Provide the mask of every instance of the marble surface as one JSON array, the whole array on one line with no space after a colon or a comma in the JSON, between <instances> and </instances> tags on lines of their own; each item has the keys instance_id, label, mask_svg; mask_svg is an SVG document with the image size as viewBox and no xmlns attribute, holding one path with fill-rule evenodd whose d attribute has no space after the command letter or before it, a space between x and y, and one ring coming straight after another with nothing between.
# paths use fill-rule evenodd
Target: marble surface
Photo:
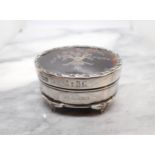
<instances>
[{"instance_id":1,"label":"marble surface","mask_svg":"<svg viewBox=\"0 0 155 155\"><path fill-rule=\"evenodd\" d=\"M153 46L148 46L147 42L143 36L139 36L134 33L132 29L126 25L122 27L105 27L101 24L95 24L91 27L89 23L84 27L76 26L71 27L63 26L55 27L48 24L41 24L36 22L27 25L12 41L0 49L0 134L155 134L155 81L155 54ZM42 100L39 88L39 81L38 81L34 65L34 58L37 53L47 49L65 45L86 45L104 47L115 51L120 54L123 60L123 66L121 78L119 84L119 89L115 103L111 104L103 114L88 110L84 111L82 110L78 111L66 109L52 112L46 103ZM77 25L81 25L79 22Z\"/></svg>"}]
</instances>

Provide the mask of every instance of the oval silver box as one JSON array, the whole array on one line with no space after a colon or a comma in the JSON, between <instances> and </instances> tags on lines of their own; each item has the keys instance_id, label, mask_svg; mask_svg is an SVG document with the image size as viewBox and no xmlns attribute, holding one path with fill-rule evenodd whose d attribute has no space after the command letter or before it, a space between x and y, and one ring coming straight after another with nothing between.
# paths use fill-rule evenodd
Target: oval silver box
<instances>
[{"instance_id":1,"label":"oval silver box","mask_svg":"<svg viewBox=\"0 0 155 155\"><path fill-rule=\"evenodd\" d=\"M90 47L71 46L69 47L55 48L44 52L36 57L35 62L39 79L40 80L41 90L43 96L48 103L54 107L61 107L84 108L101 109L101 110L105 109L106 105L112 100L115 95L117 91L118 79L119 81L121 66L121 61L119 55L114 53L111 51L102 48Z\"/></svg>"}]
</instances>

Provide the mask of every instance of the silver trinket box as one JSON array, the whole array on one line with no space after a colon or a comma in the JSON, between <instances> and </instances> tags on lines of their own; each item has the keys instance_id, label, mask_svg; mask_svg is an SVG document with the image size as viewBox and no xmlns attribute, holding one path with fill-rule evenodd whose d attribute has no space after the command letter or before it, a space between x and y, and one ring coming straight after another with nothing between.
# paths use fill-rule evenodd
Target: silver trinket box
<instances>
[{"instance_id":1,"label":"silver trinket box","mask_svg":"<svg viewBox=\"0 0 155 155\"><path fill-rule=\"evenodd\" d=\"M36 67L38 75L40 82L40 86L43 98L47 101L52 108L61 108L65 107L72 108L90 108L103 111L110 101L111 103L117 91L118 82L120 75L121 65L121 61L119 55L114 53L111 51L102 48L90 47L86 47L72 46L70 47L55 48L44 52L36 57L35 62Z\"/></svg>"}]
</instances>

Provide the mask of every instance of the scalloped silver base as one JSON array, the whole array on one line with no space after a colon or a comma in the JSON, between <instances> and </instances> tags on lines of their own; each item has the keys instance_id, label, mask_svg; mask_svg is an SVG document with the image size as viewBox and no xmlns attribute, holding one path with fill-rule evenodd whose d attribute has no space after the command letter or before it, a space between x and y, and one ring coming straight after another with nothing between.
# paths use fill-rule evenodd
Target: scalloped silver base
<instances>
[{"instance_id":1,"label":"scalloped silver base","mask_svg":"<svg viewBox=\"0 0 155 155\"><path fill-rule=\"evenodd\" d=\"M82 105L69 104L65 103L63 103L58 101L54 101L56 100L50 98L43 94L42 95L43 99L48 103L52 110L54 110L58 108L65 108L63 107L68 108L88 108L96 110L99 110L100 112L104 112L104 111L109 104L112 103L115 97L115 95L104 101L99 102L85 105L80 104Z\"/></svg>"}]
</instances>

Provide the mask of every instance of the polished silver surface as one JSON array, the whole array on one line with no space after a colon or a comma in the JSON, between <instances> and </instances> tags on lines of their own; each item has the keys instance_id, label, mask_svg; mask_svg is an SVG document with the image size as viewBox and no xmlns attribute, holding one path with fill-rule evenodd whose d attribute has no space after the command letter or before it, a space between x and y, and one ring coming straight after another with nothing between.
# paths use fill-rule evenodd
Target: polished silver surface
<instances>
[{"instance_id":1,"label":"polished silver surface","mask_svg":"<svg viewBox=\"0 0 155 155\"><path fill-rule=\"evenodd\" d=\"M73 46L69 47L55 48L54 49L46 51L36 57L35 62L40 83L41 93L42 91L43 96L48 103L52 103L53 107L60 107L86 108L90 107L95 104L100 105L98 109L104 109L107 102L111 101L111 98L116 94L117 90L118 82L120 75L121 65L121 61L119 56L111 51L102 48L92 47L88 47ZM92 106L93 107L97 106Z\"/></svg>"},{"instance_id":2,"label":"polished silver surface","mask_svg":"<svg viewBox=\"0 0 155 155\"><path fill-rule=\"evenodd\" d=\"M51 98L59 103L69 104L74 105L85 105L92 104L96 102L100 102L108 99L116 94L117 88L117 82L109 86L103 88L88 90L69 90L65 89L57 88L41 83L41 89L42 93Z\"/></svg>"},{"instance_id":3,"label":"polished silver surface","mask_svg":"<svg viewBox=\"0 0 155 155\"><path fill-rule=\"evenodd\" d=\"M50 75L43 72L39 72L38 74L40 81L41 81L47 84L57 87L71 89L80 89L78 90L85 89L93 89L106 86L118 80L120 76L120 68L119 68L115 70L115 71L104 76L94 77L81 78L75 77L61 77L53 75Z\"/></svg>"}]
</instances>

